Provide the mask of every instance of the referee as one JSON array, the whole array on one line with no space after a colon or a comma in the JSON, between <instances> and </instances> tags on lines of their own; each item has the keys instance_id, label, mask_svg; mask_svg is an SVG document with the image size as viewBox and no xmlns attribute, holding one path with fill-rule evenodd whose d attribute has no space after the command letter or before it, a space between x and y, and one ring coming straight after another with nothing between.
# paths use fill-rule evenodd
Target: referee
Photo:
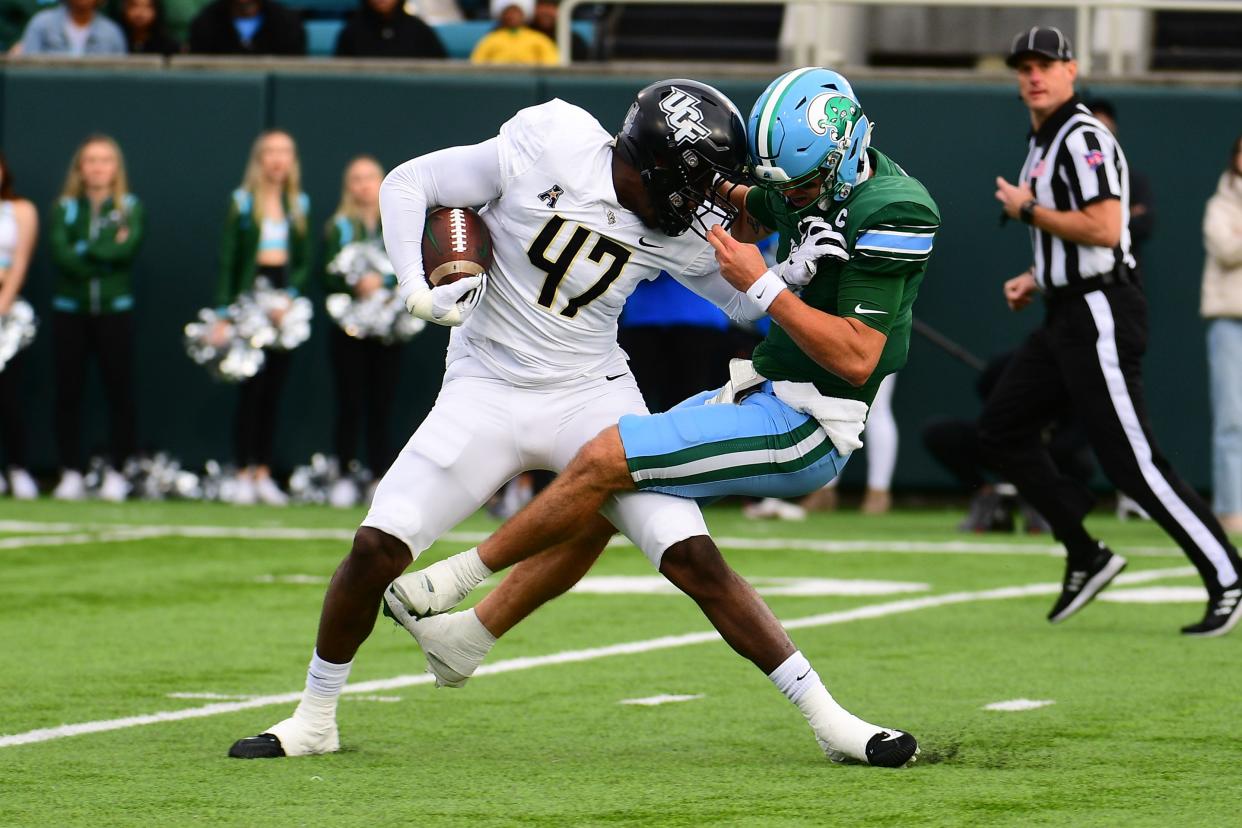
<instances>
[{"instance_id":1,"label":"referee","mask_svg":"<svg viewBox=\"0 0 1242 828\"><path fill-rule=\"evenodd\" d=\"M1081 609L1124 568L1127 562L1088 534L1082 523L1095 501L1086 485L1059 472L1042 444L1041 432L1068 403L1079 414L1102 468L1117 488L1137 501L1182 548L1200 572L1210 594L1204 619L1181 630L1191 636L1218 636L1230 631L1242 614L1242 564L1216 518L1196 493L1175 473L1157 447L1146 415L1140 366L1147 340L1146 302L1139 285L1128 226L1128 164L1113 135L1077 100L1073 86L1077 71L1069 40L1057 29L1036 27L1015 36L1007 63L1017 70L1019 91L1031 117L1028 153L1016 186L998 177L996 194L1006 216L1029 224L1034 263L1028 271L1005 282L1004 293L1011 310L1022 310L1042 291L1046 308L1045 321L1019 348L986 403L980 425L982 446L992 464L1048 521L1068 552L1062 591L1047 618L1057 624Z\"/></svg>"}]
</instances>

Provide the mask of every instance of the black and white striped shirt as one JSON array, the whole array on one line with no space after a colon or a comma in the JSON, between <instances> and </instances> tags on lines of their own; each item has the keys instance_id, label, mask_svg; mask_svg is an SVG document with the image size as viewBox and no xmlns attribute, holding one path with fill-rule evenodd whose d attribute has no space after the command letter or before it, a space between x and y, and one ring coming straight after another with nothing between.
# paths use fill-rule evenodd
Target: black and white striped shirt
<instances>
[{"instance_id":1,"label":"black and white striped shirt","mask_svg":"<svg viewBox=\"0 0 1242 828\"><path fill-rule=\"evenodd\" d=\"M1119 199L1122 211L1120 244L1114 248L1087 245L1066 241L1032 225L1030 230L1034 256L1034 276L1040 287L1046 291L1078 284L1111 273L1127 280L1137 265L1132 253L1129 229L1129 171L1124 153L1109 130L1075 97L1060 108L1030 137L1028 154L1019 181L1029 183L1039 206L1060 211L1077 211L1095 202L1107 199Z\"/></svg>"}]
</instances>

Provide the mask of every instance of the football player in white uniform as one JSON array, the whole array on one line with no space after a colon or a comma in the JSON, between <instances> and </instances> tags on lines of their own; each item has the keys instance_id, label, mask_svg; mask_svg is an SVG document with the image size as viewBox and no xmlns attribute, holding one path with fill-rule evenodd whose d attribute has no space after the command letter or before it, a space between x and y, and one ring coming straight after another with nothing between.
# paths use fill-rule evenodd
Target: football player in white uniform
<instances>
[{"instance_id":1,"label":"football player in white uniform","mask_svg":"<svg viewBox=\"0 0 1242 828\"><path fill-rule=\"evenodd\" d=\"M711 246L696 232L731 219L737 211L716 193L719 179L739 179L746 159L745 125L733 104L717 90L690 80L655 83L640 92L616 140L585 111L557 99L522 111L503 125L497 137L477 145L450 148L411 160L388 174L380 193L385 239L408 308L416 316L453 327L443 385L435 405L381 481L371 508L327 591L303 696L292 717L234 744L228 754L240 758L270 758L333 752L339 747L335 710L356 652L373 628L383 591L438 537L478 509L497 488L524 469L562 469L588 440L626 414L647 412L616 338L617 317L634 285L665 270L739 320L759 318L763 308L721 279ZM663 574L698 602L731 646L770 673L793 649L781 626L752 588L728 568L713 545L695 501L663 494L633 493L614 498L577 536L544 555L592 562L616 527L631 538ZM432 288L424 281L421 246L426 212L433 207L480 205L496 252L491 273ZM839 730L877 730L842 711L832 722ZM476 555L466 563L468 579L490 575ZM448 668L437 679L453 684ZM475 618L478 636L489 635Z\"/></svg>"}]
</instances>

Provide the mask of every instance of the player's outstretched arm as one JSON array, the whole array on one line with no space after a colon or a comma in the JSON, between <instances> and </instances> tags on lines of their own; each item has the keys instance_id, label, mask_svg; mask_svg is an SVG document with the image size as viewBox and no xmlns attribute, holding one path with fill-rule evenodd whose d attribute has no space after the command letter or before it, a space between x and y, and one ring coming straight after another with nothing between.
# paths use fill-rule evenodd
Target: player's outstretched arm
<instances>
[{"instance_id":1,"label":"player's outstretched arm","mask_svg":"<svg viewBox=\"0 0 1242 828\"><path fill-rule=\"evenodd\" d=\"M752 299L766 304L767 311L795 341L802 350L820 365L853 385L862 385L870 378L883 351L888 336L856 319L840 317L819 311L803 302L789 290L784 280L769 269L756 247L738 242L717 225L708 236L715 250L722 274L738 291L745 291Z\"/></svg>"}]
</instances>

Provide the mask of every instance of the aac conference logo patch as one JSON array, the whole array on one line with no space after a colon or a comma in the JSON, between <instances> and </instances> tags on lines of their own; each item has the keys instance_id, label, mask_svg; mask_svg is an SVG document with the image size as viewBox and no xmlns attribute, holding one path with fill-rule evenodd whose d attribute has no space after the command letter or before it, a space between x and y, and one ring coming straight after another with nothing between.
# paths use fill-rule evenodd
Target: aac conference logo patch
<instances>
[{"instance_id":1,"label":"aac conference logo patch","mask_svg":"<svg viewBox=\"0 0 1242 828\"><path fill-rule=\"evenodd\" d=\"M1101 150L1093 150L1084 156L1086 163L1089 168L1093 169L1104 164L1105 158Z\"/></svg>"}]
</instances>

